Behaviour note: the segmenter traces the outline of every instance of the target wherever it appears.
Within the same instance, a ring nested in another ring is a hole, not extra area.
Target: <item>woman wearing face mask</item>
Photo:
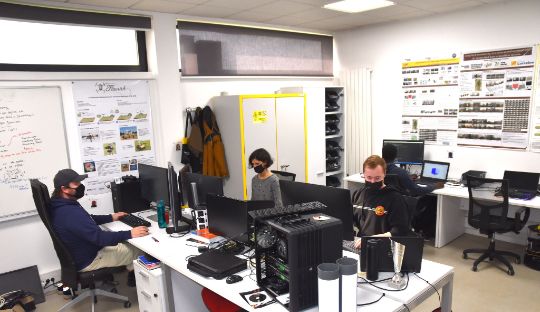
[[[363,165],[363,170],[365,181],[365,187],[357,198],[353,198],[354,204],[360,206],[354,210],[354,221],[356,226],[359,230],[357,236],[404,236],[409,233],[407,209],[406,203],[401,194],[395,189],[384,184],[384,180],[386,169],[386,163],[380,156],[372,155],[366,159]]]
[[[264,149],[260,148],[252,152],[249,158],[250,167],[257,173],[252,179],[252,193],[251,200],[273,200],[276,207],[283,207],[281,196],[281,193],[279,185],[279,180],[276,176],[272,174],[269,168],[273,163],[270,154]]]

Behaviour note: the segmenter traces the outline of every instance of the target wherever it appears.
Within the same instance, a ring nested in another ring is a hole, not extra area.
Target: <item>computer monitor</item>
[[[249,243],[252,221],[248,213],[250,211],[275,207],[273,201],[255,200],[249,200],[247,201],[234,199],[221,195],[207,194],[207,207],[208,225],[209,231],[213,234],[221,236],[244,243]]]
[[[138,168],[139,174],[139,178],[141,190],[141,197],[149,201],[157,203],[161,200],[163,200],[165,205],[170,206],[169,190],[169,186],[168,169],[150,165],[143,164],[139,164]]]
[[[422,168],[421,177],[423,179],[433,180],[435,181],[446,182],[447,180],[449,169],[450,164],[447,162],[425,161]]]
[[[343,240],[354,240],[353,219],[353,210],[350,191],[347,189],[338,188],[298,182],[279,180],[283,204],[290,205],[307,202],[318,201],[326,205],[327,209],[323,211],[323,213],[341,220],[343,227]]]
[[[397,155],[394,163],[401,164],[409,164],[422,165],[424,158],[424,140],[383,140],[383,147],[387,144],[391,144],[397,147]]]
[[[178,177],[175,170],[173,165],[169,161],[167,170],[168,176],[168,188],[170,208],[171,215],[173,227],[173,232],[176,233],[188,230],[190,229],[190,225],[180,221],[181,217],[181,206],[179,194],[178,181]]]
[[[504,179],[508,180],[508,188],[510,189],[527,190],[532,191],[538,189],[539,178],[540,174],[538,173],[529,172],[509,171],[505,170],[503,178]]]
[[[223,183],[221,178],[212,176],[205,176],[197,173],[183,172],[182,175],[182,189],[185,195],[187,193],[188,204],[190,208],[196,209],[200,206],[206,206],[206,200],[207,194],[223,195]],[[197,196],[195,199],[193,192],[192,183],[195,183],[196,187]]]

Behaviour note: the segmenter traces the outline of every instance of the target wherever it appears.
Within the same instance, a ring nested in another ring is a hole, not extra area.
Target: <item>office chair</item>
[[[75,264],[67,248],[54,231],[50,218],[49,212],[50,206],[50,198],[47,186],[36,179],[31,179],[30,182],[35,205],[39,215],[50,235],[56,252],[61,265],[61,280],[63,285],[72,288],[73,299],[57,311],[65,311],[84,299],[88,297],[93,298],[92,305],[93,312],[97,301],[97,296],[100,295],[124,302],[124,307],[128,308],[132,305],[128,297],[116,294],[116,288],[111,289],[111,292],[105,291],[101,289],[96,289],[96,282],[109,282],[113,281],[113,277],[112,273],[122,270],[124,267],[106,268],[85,272],[78,272]],[[77,296],[73,295],[73,290],[77,290],[80,285],[81,290],[88,287]]]
[[[488,258],[491,260],[496,259],[504,264],[508,268],[507,273],[511,276],[515,274],[512,265],[504,256],[515,258],[517,264],[521,264],[521,259],[520,255],[506,251],[500,251],[495,249],[495,233],[519,232],[524,226],[529,218],[530,212],[529,208],[523,207],[516,211],[514,218],[507,217],[509,204],[508,189],[508,180],[491,179],[475,177],[468,175],[467,181],[469,196],[469,200],[468,223],[473,227],[480,230],[480,233],[488,235],[490,242],[488,249],[467,249],[463,251],[463,258],[467,259],[469,253],[481,253],[480,257],[473,264],[472,271],[477,271],[478,264]],[[500,191],[502,196],[495,196],[496,191]]]
[[[296,174],[290,172],[282,171],[271,170],[271,172],[277,176],[280,180],[295,181]]]
[[[413,221],[418,212],[418,206],[420,197],[410,196],[406,190],[402,186],[399,181],[398,174],[386,174],[384,180],[384,184],[390,186],[395,189],[399,191],[402,195],[406,203],[407,207],[407,211],[409,219],[409,228],[412,229]]]

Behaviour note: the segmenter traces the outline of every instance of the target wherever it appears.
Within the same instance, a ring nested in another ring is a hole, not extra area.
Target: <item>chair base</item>
[[[120,302],[124,302],[124,307],[127,308],[131,307],[131,303],[128,297],[126,296],[119,295],[115,293],[106,291],[101,289],[87,289],[82,292],[77,296],[58,310],[58,312],[68,311],[71,308],[78,303],[87,298],[91,298],[92,302],[92,312],[96,311],[95,310],[95,305],[97,301],[97,296],[102,296],[110,298]]]
[[[496,250],[495,247],[495,241],[494,237],[490,237],[490,243],[488,249],[467,249],[463,251],[463,258],[467,259],[469,253],[481,253],[480,257],[473,263],[472,271],[478,271],[478,265],[485,260],[488,259],[491,261],[495,259],[504,264],[507,268],[507,273],[512,276],[515,274],[513,267],[510,263],[504,256],[508,256],[514,258],[517,264],[521,263],[521,256],[513,252]]]

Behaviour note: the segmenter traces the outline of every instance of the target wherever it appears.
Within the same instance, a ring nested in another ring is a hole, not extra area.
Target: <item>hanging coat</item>
[[[204,133],[203,164],[203,175],[223,177],[229,176],[227,163],[225,157],[224,147],[215,116],[211,110],[207,105],[203,110],[203,129]]]
[[[188,143],[191,153],[190,164],[194,173],[202,173],[203,153],[203,144],[202,113],[202,109],[199,107],[197,107],[192,121],[191,130]]]

